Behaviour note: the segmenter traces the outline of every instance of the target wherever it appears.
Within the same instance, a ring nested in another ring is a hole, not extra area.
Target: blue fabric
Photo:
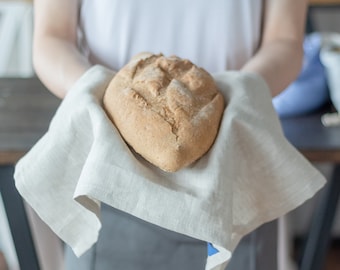
[[[211,243],[209,243],[208,242],[207,247],[208,256],[211,256],[219,252],[216,248],[215,249]]]
[[[327,84],[325,69],[320,60],[320,51],[322,39],[320,34],[316,33],[313,33],[306,36],[304,42],[304,60],[302,70],[297,79],[279,95],[273,98],[273,105],[279,116],[282,117],[293,116],[305,114],[313,111],[319,108],[329,100],[329,94]]]

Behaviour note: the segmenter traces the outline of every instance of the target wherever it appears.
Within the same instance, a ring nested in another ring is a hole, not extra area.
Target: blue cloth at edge
[[[211,243],[207,243],[207,248],[208,256],[211,256],[219,252],[216,248],[215,249]]]
[[[305,114],[313,111],[319,108],[327,102],[329,101],[329,94],[327,84],[326,73],[325,69],[320,60],[320,53],[322,38],[319,33],[313,33],[306,36],[304,42],[304,58],[302,70],[297,79],[291,84],[281,93],[277,96],[273,98],[273,105],[279,116],[284,117]]]

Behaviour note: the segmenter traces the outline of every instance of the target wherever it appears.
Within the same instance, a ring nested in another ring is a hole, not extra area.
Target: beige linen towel
[[[107,85],[113,76],[112,72],[100,66],[95,66],[84,74],[62,102],[51,123],[48,131],[26,155],[18,162],[15,172],[16,186],[23,197],[60,238],[70,245],[78,257],[96,242],[101,225],[100,220],[100,203],[103,202],[137,217],[170,230],[212,243],[220,252],[208,258],[206,269],[222,269],[230,258],[233,251],[242,237],[262,224],[285,214],[313,196],[326,182],[319,172],[287,142],[282,132],[280,123],[272,106],[270,93],[264,81],[257,75],[238,72],[224,72],[214,77],[227,102],[219,133],[214,145],[207,154],[191,166],[175,173],[166,173],[150,164],[131,150],[124,142],[102,108],[102,98]]]

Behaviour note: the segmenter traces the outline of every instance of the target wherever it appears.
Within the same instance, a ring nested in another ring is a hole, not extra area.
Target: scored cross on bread
[[[209,73],[186,59],[182,59],[176,56],[166,57],[161,54],[156,55],[148,53],[144,53],[136,56],[116,74],[110,83],[104,95],[103,102],[105,110],[125,141],[138,153],[147,160],[164,171],[173,172],[191,164],[207,152],[216,138],[224,108],[224,100],[213,79]]]

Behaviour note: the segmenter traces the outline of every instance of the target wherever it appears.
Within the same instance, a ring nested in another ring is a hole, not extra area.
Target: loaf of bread
[[[198,67],[188,60],[182,59],[176,56],[166,57],[161,54],[157,55],[147,53],[143,53],[132,58],[130,62],[119,71],[110,83],[104,95],[103,102],[104,107],[109,117],[119,131],[124,140],[139,154],[152,164],[167,172],[174,172],[191,164],[207,152],[212,145],[217,135],[224,108],[224,100],[213,79],[209,73],[203,69]]]

